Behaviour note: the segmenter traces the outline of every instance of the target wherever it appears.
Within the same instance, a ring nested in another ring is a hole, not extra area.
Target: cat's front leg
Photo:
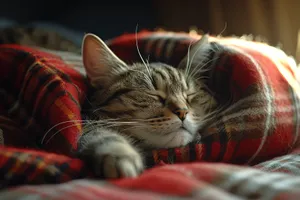
[[[144,167],[143,160],[141,155],[134,146],[130,144],[129,140],[117,133],[111,130],[103,129],[97,129],[85,134],[85,135],[80,138],[79,143],[79,147],[78,154],[80,158],[91,164],[94,171],[96,175],[101,177],[108,178],[133,177],[136,177],[143,171]]]

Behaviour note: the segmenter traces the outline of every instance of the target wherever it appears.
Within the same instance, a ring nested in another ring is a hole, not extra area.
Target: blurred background
[[[0,11],[1,26],[7,26],[17,23],[26,24],[31,23],[54,28],[58,30],[68,30],[72,32],[74,37],[83,35],[84,32],[92,32],[98,35],[104,39],[109,39],[119,35],[125,32],[134,32],[137,24],[139,25],[139,29],[150,29],[161,28],[172,31],[188,31],[192,29],[197,29],[200,33],[221,34],[224,36],[250,34],[266,39],[271,45],[280,45],[283,50],[288,54],[295,56],[300,62],[300,48],[298,42],[300,23],[300,0],[168,0],[134,1],[130,0],[122,1],[117,1],[111,0],[107,1],[77,0],[70,1],[62,0],[40,1],[42,0],[10,0],[1,2]]]

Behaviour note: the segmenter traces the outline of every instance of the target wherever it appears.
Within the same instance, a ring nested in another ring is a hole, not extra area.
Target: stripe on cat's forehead
[[[162,67],[157,67],[153,68],[152,73],[153,78],[154,80],[154,84],[156,88],[156,89],[164,91],[167,90],[171,89],[175,92],[183,91],[188,89],[187,83],[183,73],[177,69],[176,69],[172,67],[160,66]]]

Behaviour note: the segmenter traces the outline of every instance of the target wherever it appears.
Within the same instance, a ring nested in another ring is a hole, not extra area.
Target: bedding
[[[201,132],[203,139],[200,143],[192,143],[184,147],[169,149],[160,149],[145,153],[147,157],[146,162],[149,168],[140,177],[133,179],[107,180],[96,180],[90,170],[81,160],[73,158],[77,147],[76,142],[82,128],[80,122],[89,106],[88,95],[89,91],[86,79],[82,72],[80,56],[63,52],[44,50],[15,45],[0,45],[0,143],[0,199],[20,199],[26,195],[30,198],[43,199],[61,199],[65,198],[80,199],[172,199],[176,198],[197,199],[295,199],[300,192],[296,190],[300,183],[299,130],[299,88],[297,78],[297,67],[295,61],[280,50],[263,43],[230,37],[226,38],[210,36],[216,58],[206,64],[212,68],[206,75],[210,77],[207,83],[211,90],[215,91],[220,102],[231,102],[212,124]],[[142,55],[152,61],[162,61],[176,66],[186,53],[190,44],[202,36],[182,33],[140,31],[138,34],[125,34],[106,42],[116,55],[127,62],[139,61],[136,45],[136,38]]]

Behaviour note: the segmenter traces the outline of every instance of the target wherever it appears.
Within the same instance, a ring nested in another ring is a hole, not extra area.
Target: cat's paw
[[[95,155],[94,156],[95,162],[94,168],[96,175],[106,178],[120,178],[135,177],[139,175],[143,171],[144,167],[143,160],[141,156],[131,145],[124,143],[116,143],[118,142],[108,145],[101,145],[96,147]]]

